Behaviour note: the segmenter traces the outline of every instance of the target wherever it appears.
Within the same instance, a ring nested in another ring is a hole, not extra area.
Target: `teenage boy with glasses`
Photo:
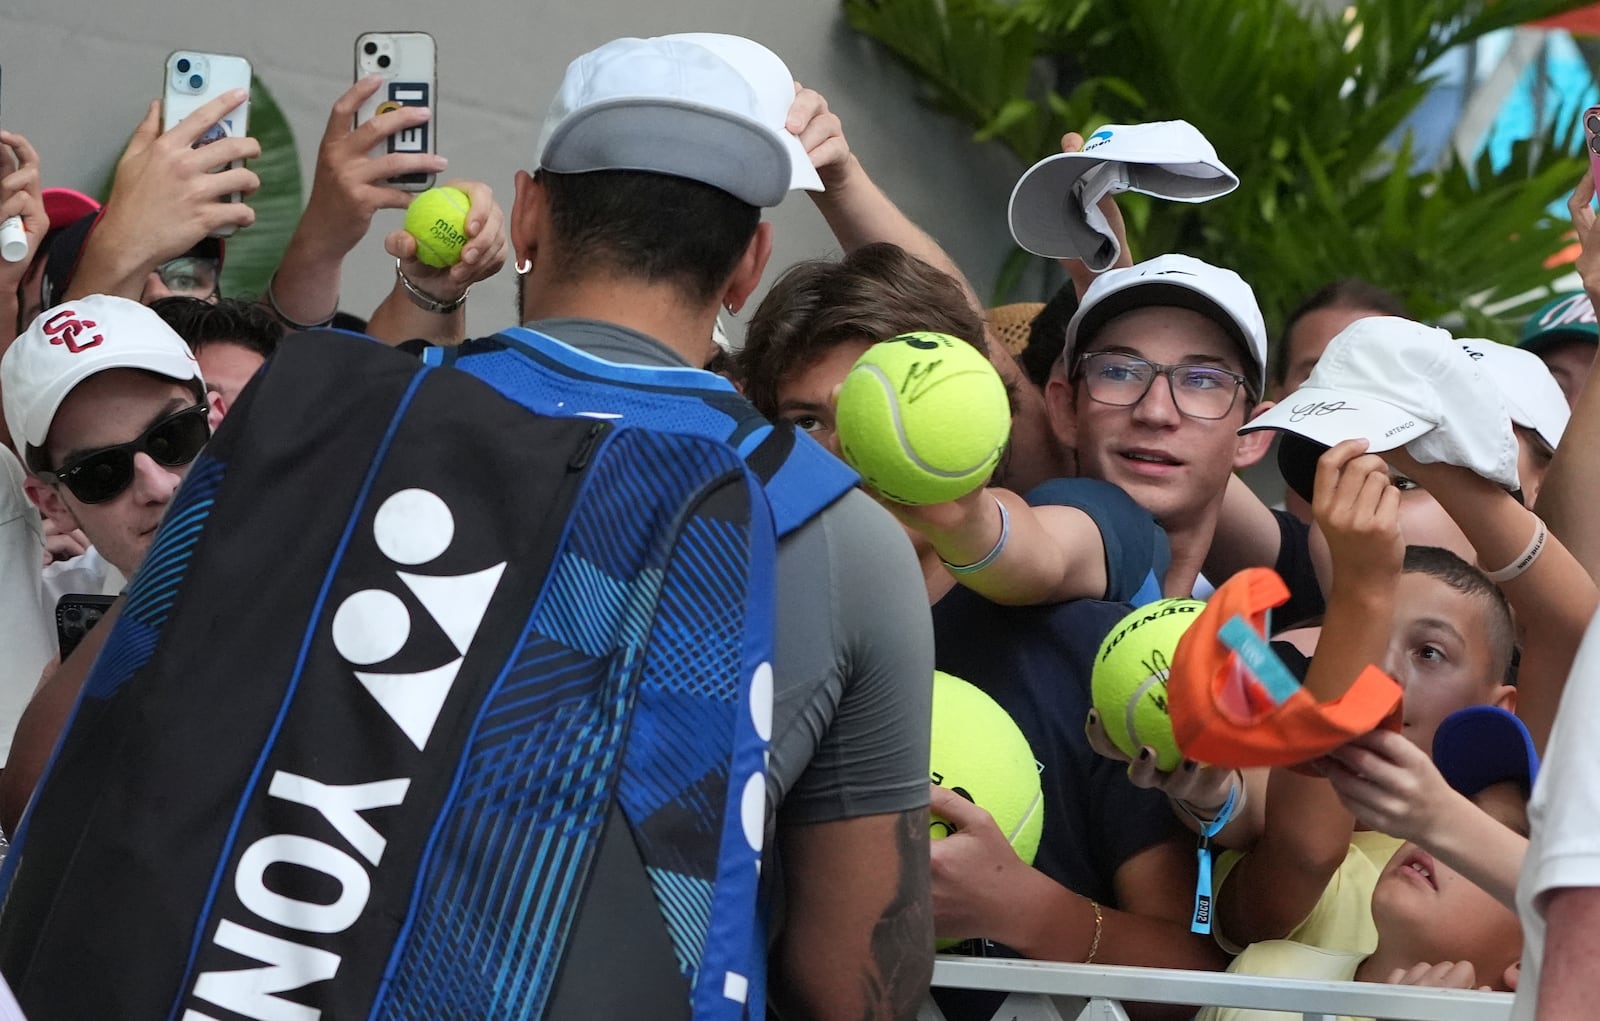
[[[149,308],[127,299],[98,295],[64,304],[40,315],[0,359],[0,384],[7,395],[5,410],[8,427],[30,475],[24,486],[30,500],[62,529],[81,529],[100,556],[125,577],[135,572],[174,492],[225,410],[219,395],[208,393],[190,347]]]

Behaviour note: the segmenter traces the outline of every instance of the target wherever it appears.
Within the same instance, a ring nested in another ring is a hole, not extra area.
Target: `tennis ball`
[[[961,497],[984,484],[997,463],[1010,433],[1010,411],[1004,384],[984,354],[959,339],[939,333],[910,333],[873,345],[855,363],[843,383],[837,399],[836,420],[843,458],[861,475],[869,487],[891,501],[911,505],[943,503]]]
[[[987,694],[968,682],[945,673],[934,672],[930,780],[988,810],[1021,859],[1032,865],[1042,834],[1043,810],[1039,768],[1029,743],[1009,714]],[[930,837],[936,841],[950,835],[954,827],[936,813],[930,813]],[[940,949],[955,945],[960,940],[940,940]]]
[[[442,186],[423,191],[413,199],[405,214],[404,229],[417,240],[417,259],[430,267],[445,268],[460,262],[462,250],[467,243],[466,220],[470,207],[470,200],[467,194],[457,188]]]
[[[989,811],[1020,857],[1031,865],[1038,848],[1043,822],[1042,793],[1038,766],[1029,743],[1009,714],[985,692],[968,682],[942,672],[934,673],[930,782],[953,791]],[[934,813],[929,830],[933,839],[941,839],[952,831],[951,825]]]
[[[1156,750],[1158,768],[1169,771],[1179,766],[1184,756],[1175,741],[1168,711],[1166,691],[1171,661],[1180,638],[1206,605],[1195,599],[1171,598],[1147,604],[1124,617],[1107,635],[1096,654],[1092,676],[1092,700],[1110,739],[1122,752],[1136,758],[1142,745]]]

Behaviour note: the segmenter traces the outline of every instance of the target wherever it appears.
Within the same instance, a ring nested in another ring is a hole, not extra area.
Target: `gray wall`
[[[967,129],[917,103],[909,75],[851,30],[833,0],[702,0],[656,3],[597,0],[571,4],[492,3],[487,0],[391,0],[387,2],[193,0],[0,0],[0,65],[4,70],[4,125],[27,135],[42,153],[46,183],[97,189],[150,99],[160,94],[164,55],[179,47],[247,55],[290,117],[309,187],[317,145],[331,105],[351,79],[353,39],[363,30],[429,30],[439,42],[439,131],[451,174],[488,181],[508,208],[514,171],[527,165],[543,113],[569,59],[611,37],[720,30],[750,36],[781,53],[799,80],[822,91],[842,117],[850,144],[873,175],[913,218],[940,239],[985,295],[1011,245],[1004,218],[1007,195],[1022,167],[998,146],[974,144]],[[382,254],[381,237],[399,224],[399,213],[384,213],[347,265],[343,305],[364,315],[389,291],[393,263]],[[793,261],[836,253],[837,247],[807,199],[797,194],[771,214],[778,227],[776,252],[767,279]],[[473,293],[468,327],[484,334],[510,322],[513,302],[510,267]]]

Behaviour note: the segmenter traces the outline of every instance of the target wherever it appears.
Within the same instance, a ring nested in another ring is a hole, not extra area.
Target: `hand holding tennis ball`
[[[1137,758],[1141,747],[1149,747],[1157,753],[1156,768],[1169,772],[1182,763],[1184,757],[1176,742],[1167,708],[1166,686],[1171,662],[1179,640],[1206,605],[1194,599],[1170,598],[1147,604],[1124,617],[1107,635],[1096,654],[1091,682],[1093,702],[1109,739],[1129,758]]]
[[[836,421],[843,457],[875,492],[895,503],[920,506],[953,501],[982,486],[993,471],[1009,438],[1010,410],[1005,386],[985,355],[972,345],[945,334],[922,332],[903,335],[871,346],[854,365],[838,391]]]
[[[447,268],[458,263],[468,241],[467,220],[471,205],[468,195],[459,189],[447,185],[430,189],[416,196],[407,209],[403,228],[416,240],[418,261],[433,268]]]

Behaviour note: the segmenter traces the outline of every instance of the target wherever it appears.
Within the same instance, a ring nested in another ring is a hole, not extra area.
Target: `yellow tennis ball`
[[[987,694],[969,682],[942,672],[934,673],[930,782],[952,791],[987,810],[1022,859],[1031,864],[1038,849],[1043,819],[1042,797],[1039,768],[1028,741],[1010,715]],[[931,837],[939,840],[953,831],[950,824],[935,814],[931,818]]]
[[[442,186],[423,191],[413,199],[405,214],[404,229],[416,239],[418,260],[431,267],[446,268],[460,261],[462,251],[467,242],[466,221],[470,206],[470,197],[464,192],[454,187]]]
[[[1170,771],[1181,763],[1183,756],[1175,741],[1167,705],[1167,681],[1171,662],[1179,640],[1206,604],[1195,599],[1171,598],[1147,604],[1124,617],[1103,640],[1095,658],[1092,676],[1092,698],[1109,738],[1124,753],[1136,758],[1142,745],[1156,750],[1158,768]]]
[[[938,671],[933,676],[933,694],[930,781],[965,798],[988,811],[1021,859],[1032,865],[1042,834],[1043,810],[1039,765],[1027,740],[1010,715],[986,693],[966,681]],[[938,841],[953,832],[953,827],[936,813],[930,813],[930,837]],[[955,944],[960,940],[940,940],[941,949]]]
[[[1010,411],[1004,383],[983,353],[957,338],[937,333],[910,333],[871,346],[852,367],[839,392],[835,417],[843,456],[873,490],[898,504],[923,505],[952,501],[983,485],[997,464],[1010,432]]]

